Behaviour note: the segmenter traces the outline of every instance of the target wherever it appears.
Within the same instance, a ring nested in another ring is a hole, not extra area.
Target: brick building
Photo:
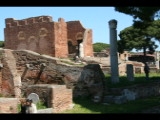
[[[60,57],[64,58],[67,57],[72,54],[73,55],[77,55],[81,57],[89,56],[93,56],[92,35],[92,30],[90,29],[86,29],[81,25],[80,21],[73,21],[65,22],[64,18],[60,18],[59,17],[58,22],[53,21],[51,16],[40,16],[36,17],[33,17],[21,20],[16,20],[12,18],[6,18],[5,21],[6,27],[4,28],[5,40],[5,49],[20,50],[22,49],[31,50],[38,53],[43,54],[49,55],[55,57]]]

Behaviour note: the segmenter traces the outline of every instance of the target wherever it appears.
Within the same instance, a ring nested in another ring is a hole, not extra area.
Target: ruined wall
[[[121,95],[123,90],[125,89],[129,89],[127,90],[134,92],[136,96],[136,99],[145,98],[152,96],[159,96],[160,94],[159,90],[160,88],[160,83],[159,81],[155,81],[155,82],[147,84],[148,83],[134,85],[132,86],[128,86],[120,88],[110,88],[107,90],[111,93],[109,94],[115,94],[119,95],[117,94]]]
[[[21,20],[16,20],[12,18],[9,18],[5,19],[6,28],[4,28],[5,40],[5,49],[20,50],[22,49],[31,50],[41,54],[44,54],[56,57],[68,57],[69,52],[71,53],[75,53],[77,52],[76,48],[78,44],[77,40],[83,40],[84,38],[84,33],[85,29],[84,29],[79,21],[75,21],[65,22],[63,18],[59,18],[58,22],[56,22],[52,21],[52,17],[48,16],[40,16],[36,17],[33,17]],[[89,56],[93,56],[92,41],[92,34],[89,33],[89,37],[86,38],[87,43],[86,55]],[[71,44],[68,45],[69,40]],[[87,51],[90,51],[89,54]]]
[[[39,98],[44,102],[48,109],[49,108],[53,108],[54,111],[52,112],[58,112],[68,109],[70,109],[72,105],[72,89],[67,89],[65,85],[54,85],[42,84],[38,84],[36,85],[31,85],[27,87],[27,91],[26,95],[27,97],[30,93],[34,93],[38,94]]]
[[[82,70],[83,66],[74,66],[68,65],[62,62],[56,58],[45,55],[41,55],[37,53],[31,51],[25,50],[19,50],[13,51],[15,50],[4,49],[3,51],[3,55],[4,57],[2,61],[3,66],[2,71],[1,83],[0,85],[1,89],[0,94],[5,94],[6,96],[8,95],[14,97],[19,97],[19,95],[25,95],[25,92],[28,85],[39,84],[59,84],[64,85],[64,84],[69,88],[73,88],[79,77]],[[43,69],[43,64],[47,65]]]
[[[54,47],[53,43],[54,39],[54,35],[53,26],[52,18],[49,16],[38,16],[40,17],[35,17],[22,20],[14,20],[13,18],[9,18],[5,19],[6,27],[4,30],[5,34],[5,48],[8,49],[16,50],[25,49],[30,50],[43,54],[47,54],[52,56],[55,54],[53,53]]]
[[[119,52],[119,59],[124,60],[124,61],[129,59],[127,58],[130,57],[130,53],[128,51],[124,51],[124,53],[120,54]]]
[[[72,105],[72,89],[66,89],[66,86],[64,85],[59,85],[55,86],[51,85],[53,86],[49,86],[49,90],[50,96],[48,96],[52,99],[48,99],[50,104],[50,106],[48,106],[53,108],[55,113],[63,111],[67,109],[70,109]]]
[[[54,34],[55,38],[54,42],[55,50],[55,57],[64,57],[62,58],[68,57],[68,48],[67,33],[67,25],[63,18],[59,18],[58,22],[55,22],[54,25]]]
[[[3,94],[3,96],[18,97],[22,96],[21,95],[21,89],[20,91],[21,85],[21,81],[20,74],[18,74],[16,66],[16,61],[13,55],[11,50],[5,50],[5,49],[0,51],[2,55],[3,58],[1,62],[3,63],[3,67],[1,69],[2,74],[1,83],[1,94]]]
[[[28,85],[39,84],[59,84],[63,85],[66,84],[67,88],[73,88],[79,77],[83,68],[83,66],[75,66],[67,65],[63,63],[61,63],[61,61],[56,58],[44,55],[41,55],[37,53],[30,51],[25,50],[21,51],[16,50],[18,51],[13,51],[14,57],[15,55],[17,69],[19,74],[21,75],[22,87],[22,94],[26,94],[24,92],[26,89]],[[44,65],[42,64],[46,64],[46,65],[42,71],[41,70],[41,65]],[[28,69],[26,65],[26,63],[28,65]],[[42,72],[41,73],[41,74],[38,73]]]
[[[15,113],[13,114],[18,113],[18,107],[19,99],[15,98],[0,98],[0,113]]]
[[[78,45],[77,39],[78,40],[83,39],[85,28],[81,25],[80,21],[71,21],[67,22],[67,28],[68,32],[67,30],[68,38],[68,40],[71,41],[74,46]]]
[[[92,30],[88,30],[83,27],[80,22],[81,21],[69,21],[68,23],[67,21],[68,37],[68,41],[70,41],[71,45],[69,46],[72,46],[71,51],[71,53],[74,53],[76,50],[79,44],[78,45],[78,40],[82,41],[84,48],[84,56],[93,56],[93,49],[92,42],[93,44],[92,39]]]
[[[53,57],[45,55],[41,55],[35,52],[27,50],[16,50],[4,49],[4,58],[2,62],[3,66],[2,71],[2,77],[1,86],[3,90],[2,94],[4,93],[9,94],[13,97],[19,97],[20,95],[23,96],[27,97],[26,94],[27,88],[29,85],[46,84],[51,85],[49,84],[58,85],[65,85],[69,89],[75,90],[75,86],[77,86],[78,82],[82,77],[84,73],[89,80],[89,75],[92,74],[92,71],[82,73],[84,65],[77,65],[79,64],[71,65],[67,64],[63,61],[66,59],[60,59]],[[75,94],[79,94],[77,90],[75,91],[77,92],[73,92],[73,97],[78,95]],[[97,79],[94,77],[95,79],[100,81],[99,77]],[[91,78],[91,83],[93,82],[94,83]],[[98,73],[96,70],[95,74]],[[70,61],[65,61],[68,62]],[[90,74],[88,73],[91,72]]]
[[[83,43],[84,47],[84,56],[89,56],[93,57],[94,56],[93,53],[93,46],[91,45],[92,43],[92,30],[90,29],[86,29],[88,30],[85,30],[84,36],[83,41],[84,39]]]

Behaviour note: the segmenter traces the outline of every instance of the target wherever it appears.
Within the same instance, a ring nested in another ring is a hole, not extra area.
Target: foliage
[[[4,47],[4,41],[0,41],[0,48]]]
[[[138,28],[133,28],[135,27],[131,26],[129,27],[128,27],[121,31],[120,32],[119,36],[121,40],[120,40],[117,42],[118,46],[118,50],[121,54],[126,49],[130,51],[134,48],[137,50],[139,50],[143,49],[145,53],[146,49],[148,49],[150,53],[154,53],[155,49],[158,47],[152,39],[151,41],[151,37],[155,38],[156,36],[156,38],[160,37],[157,33],[156,35],[156,33],[160,32],[159,30],[160,30],[153,26],[148,27],[148,29],[146,29],[142,30]],[[154,25],[155,23],[155,27],[159,22],[156,21],[156,23],[153,22]]]
[[[3,97],[3,94],[0,94],[0,97]]]
[[[37,109],[46,109],[47,108],[44,102],[40,100],[36,105],[37,107]]]
[[[98,43],[94,43],[93,46],[93,51],[96,52],[101,52],[103,50],[107,50],[105,49],[109,48],[110,45],[109,44],[97,42]]]
[[[145,74],[136,74],[135,73],[134,78],[136,80],[132,81],[127,80],[127,76],[120,76],[119,79],[119,83],[113,84],[112,84],[110,75],[106,75],[106,83],[105,83],[108,88],[115,88],[129,86],[137,84],[147,84],[152,83],[159,79],[160,76],[159,73],[150,73],[149,78],[150,76],[150,80],[147,81],[145,78]]]
[[[140,37],[139,39],[138,36],[135,40],[134,36],[132,36],[132,39],[128,39],[128,41],[132,41],[139,40],[139,42],[137,44],[141,43],[140,44],[139,46],[141,49],[143,45],[143,47],[144,57],[146,54],[146,49],[145,45],[147,44],[147,46],[152,54],[153,52],[154,54],[155,47],[156,49],[154,42],[151,41],[151,38],[158,38],[158,39],[160,38],[156,36],[158,35],[159,37],[158,33],[159,35],[158,31],[155,26],[152,26],[152,25],[154,21],[155,20],[160,18],[160,7],[115,7],[115,11],[121,12],[125,14],[133,16],[133,28],[135,28],[140,29],[140,33],[138,32],[136,33],[139,33]],[[151,33],[151,31],[149,32],[147,28],[150,27],[151,29],[149,30],[154,29]],[[120,52],[123,52],[123,48],[120,48]],[[132,44],[135,45],[136,45],[135,42]],[[118,44],[120,45],[123,43],[119,44],[121,43]],[[131,45],[132,42],[130,42]],[[137,49],[137,46],[136,47]]]
[[[149,36],[159,41],[160,43],[160,33],[159,35],[160,31],[160,20],[156,20],[153,22],[152,23],[147,29],[148,36]]]
[[[146,21],[150,22],[157,18],[160,18],[160,12],[159,14],[160,8],[160,7],[115,7],[115,11],[121,12],[125,14],[133,16],[134,22],[134,23],[138,21],[144,21],[142,22]]]

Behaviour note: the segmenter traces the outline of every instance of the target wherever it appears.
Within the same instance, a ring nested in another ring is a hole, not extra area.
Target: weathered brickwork
[[[92,29],[87,32],[85,32],[86,30],[81,24],[79,21],[75,21],[65,22],[63,18],[59,18],[57,22],[52,21],[52,17],[48,16],[37,16],[39,17],[34,17],[21,20],[14,20],[13,18],[9,18],[5,19],[6,28],[4,28],[5,38],[5,47],[6,49],[19,50],[23,49],[30,50],[37,52],[41,54],[44,54],[56,57],[68,57],[70,53],[71,55],[73,52],[76,56],[77,55],[79,50],[76,50],[77,46],[79,46],[79,43],[82,42],[84,46],[84,52],[85,50],[84,56],[93,56],[92,37]]]
[[[1,52],[3,55],[3,60],[1,62],[3,63],[3,67],[1,71],[2,71],[1,90],[1,94],[2,92],[4,96],[20,97],[21,95],[21,91],[20,89],[21,85],[21,81],[20,74],[18,74],[16,66],[16,60],[13,54],[12,55],[12,50],[1,50]]]
[[[68,65],[62,62],[56,58],[44,55],[41,55],[37,53],[31,51],[25,50],[21,51],[19,50],[13,51],[15,50],[4,49],[3,52],[4,56],[5,56],[2,62],[3,63],[1,83],[1,91],[0,93],[6,96],[11,96],[20,97],[21,95],[25,95],[25,92],[28,85],[39,84],[54,84],[58,85],[58,84],[62,85],[66,84],[67,88],[73,88],[79,77],[83,68],[83,66],[74,66]],[[42,66],[45,65],[44,67]]]
[[[0,98],[0,113],[18,113],[18,107],[19,99],[15,98]]]
[[[54,85],[42,84],[38,84],[36,85],[32,85],[28,86],[26,92],[27,90],[27,96],[31,93],[33,92],[34,93],[38,94],[41,100],[45,100],[44,101],[46,104],[48,108],[53,108],[53,112],[55,113],[60,112],[67,109],[71,109],[72,103],[72,89],[67,89],[65,85]]]

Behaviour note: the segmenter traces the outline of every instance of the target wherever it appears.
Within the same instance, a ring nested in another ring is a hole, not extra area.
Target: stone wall
[[[22,96],[26,97],[27,86],[32,85],[39,84],[43,84],[66,85],[67,88],[75,90],[75,86],[77,86],[77,82],[82,79],[79,78],[81,78],[84,65],[80,65],[76,64],[75,65],[71,65],[64,63],[65,59],[60,59],[53,57],[45,55],[41,55],[32,51],[24,50],[15,50],[3,49],[3,55],[5,56],[2,62],[3,66],[2,71],[2,77],[1,84],[2,90],[1,94],[5,95],[9,95],[13,97],[18,97]],[[88,71],[86,74],[84,71],[86,77],[90,77]],[[97,81],[98,79],[100,83],[102,81],[98,78],[93,78]],[[77,92],[73,92],[73,96],[76,96]],[[94,72],[95,73],[95,77],[97,72]],[[91,80],[93,83],[94,85],[94,81]],[[70,61],[65,61],[68,62]]]
[[[73,105],[72,104],[72,89],[67,89],[65,85],[54,85],[42,84],[39,84],[35,85],[31,85],[27,87],[26,92],[27,90],[26,96],[27,96],[31,93],[35,93],[39,95],[40,100],[44,101],[45,105],[46,103],[47,108],[53,108],[53,112],[55,113],[60,112],[67,109],[71,109]]]
[[[68,40],[71,41],[72,45],[77,46],[75,45],[79,45],[78,44],[77,40],[82,40],[84,36],[85,28],[81,25],[80,21],[67,21],[69,22],[65,22],[67,23],[67,27],[68,31],[67,32],[68,36]]]
[[[121,88],[112,88],[108,89],[110,94],[117,95],[122,95],[125,88],[126,89],[127,89],[132,92],[135,93],[135,98],[138,99],[142,98],[146,98],[150,96],[156,96],[160,95],[160,91],[159,93],[160,87],[160,82],[156,81],[158,82],[142,84],[131,86],[129,86]]]
[[[15,98],[0,98],[0,113],[18,113],[18,107],[19,99]]]
[[[54,37],[54,32],[53,30],[54,22],[52,22],[52,18],[49,16],[40,16],[38,17],[29,18],[22,20],[15,20],[12,18],[8,18],[5,20],[6,24],[6,28],[4,29],[5,35],[5,48],[15,50],[26,49],[30,50],[43,54],[47,54],[53,56],[54,56],[54,49],[55,49],[53,45]]]
[[[33,17],[21,20],[16,20],[12,18],[6,18],[5,20],[6,28],[4,28],[5,40],[5,49],[20,50],[24,49],[33,51],[42,54],[44,54],[56,57],[64,57],[62,58],[68,57],[68,55],[72,53],[76,53],[76,55],[79,51],[79,49],[77,50],[75,49],[79,46],[78,41],[79,40],[86,41],[84,44],[84,48],[86,53],[85,56],[93,56],[92,39],[92,33],[91,29],[90,31],[86,33],[85,31],[86,29],[82,27],[81,23],[79,21],[75,21],[65,22],[63,18],[59,18],[57,23],[53,21],[51,16],[40,16],[36,17]],[[87,35],[86,39],[83,37]],[[69,43],[70,41],[71,45]]]
[[[90,44],[94,43],[92,41],[92,30],[90,29],[86,29],[84,35],[83,41],[84,51],[84,56],[88,56],[93,57],[93,46]]]
[[[26,51],[13,51],[14,57],[15,55],[17,69],[19,74],[21,75],[22,87],[22,92],[26,90],[25,89],[28,85],[39,84],[59,84],[64,85],[64,83],[67,87],[68,88],[73,88],[75,84],[80,76],[83,66],[76,66],[68,65],[62,62],[56,58],[44,55],[41,55],[37,53],[24,50]],[[44,69],[42,69],[42,65],[45,64]],[[26,63],[28,65],[28,69],[26,65]],[[23,92],[22,94],[24,94]]]
[[[28,85],[39,84],[59,84],[64,85],[64,84],[69,88],[74,88],[75,85],[77,81],[80,76],[83,66],[74,65],[76,66],[74,66],[66,64],[64,62],[59,59],[49,56],[45,55],[41,55],[37,53],[31,51],[25,50],[15,50],[17,51],[6,49],[4,49],[0,51],[3,55],[3,60],[1,61],[3,66],[1,69],[1,73],[2,75],[0,83],[1,92],[0,93],[6,96],[19,97],[25,94],[26,88]]]
[[[5,96],[19,97],[21,96],[21,92],[20,88],[21,86],[21,82],[20,73],[19,75],[16,67],[16,60],[13,54],[12,55],[12,50],[7,50],[3,49],[5,50],[0,50],[1,54],[2,54],[3,58],[1,61],[3,64],[3,68],[1,68],[2,75],[1,80],[1,93]]]
[[[108,57],[110,55],[108,53],[104,52],[94,52],[94,57]]]
[[[54,31],[53,31],[55,39],[54,37],[54,47],[55,47],[54,51],[55,55],[53,56],[58,57],[64,57],[62,58],[68,57],[68,46],[67,31],[67,25],[63,18],[59,18],[58,21],[59,22],[54,22]],[[44,44],[40,44],[43,46],[44,46]],[[52,51],[52,48],[51,49]]]

